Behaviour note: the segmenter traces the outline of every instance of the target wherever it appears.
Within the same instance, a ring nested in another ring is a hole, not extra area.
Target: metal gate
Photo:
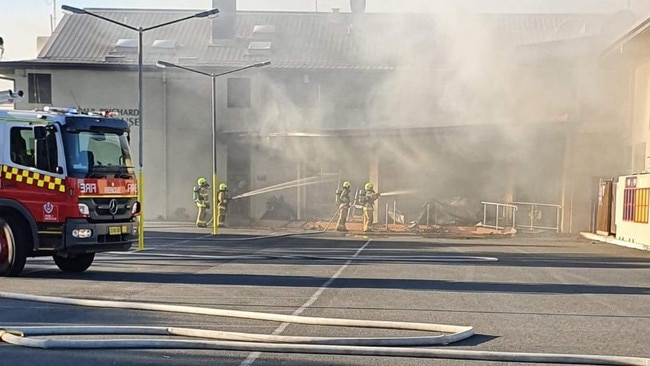
[[[614,213],[615,201],[615,182],[612,180],[601,180],[599,181],[598,198],[596,213],[596,233],[600,235],[614,235],[616,231],[615,228]]]

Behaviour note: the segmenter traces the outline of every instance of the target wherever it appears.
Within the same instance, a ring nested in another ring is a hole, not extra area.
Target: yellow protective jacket
[[[350,204],[349,189],[350,188],[342,188],[339,193],[338,196],[338,201],[339,205],[344,205],[348,206]]]
[[[219,190],[217,196],[217,202],[219,207],[223,207],[223,208],[227,207],[230,199],[226,190]]]
[[[371,209],[375,208],[374,207],[374,202],[379,198],[380,194],[373,191],[373,190],[366,191],[366,192],[364,196],[362,196],[362,202],[361,200],[362,206]]]
[[[209,198],[209,192],[208,187],[202,186],[195,186],[193,190],[193,197],[195,202],[200,206],[205,206],[208,204]]]

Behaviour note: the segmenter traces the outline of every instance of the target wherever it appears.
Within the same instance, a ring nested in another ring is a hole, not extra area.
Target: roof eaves
[[[646,17],[632,26],[619,37],[608,43],[602,50],[598,56],[603,57],[610,54],[618,49],[622,52],[624,45],[645,32],[650,28],[650,17]]]
[[[134,68],[134,65],[130,64],[108,63],[68,60],[61,60],[55,61],[38,59],[40,60],[8,61],[0,62],[0,69],[17,68],[39,68],[62,69],[74,69],[110,70]],[[156,66],[146,65],[148,67],[154,68]]]
[[[458,125],[441,120],[441,124],[437,126],[415,126],[405,127],[383,126],[380,128],[345,128],[323,129],[312,129],[296,131],[280,131],[267,133],[264,137],[279,138],[331,138],[354,137],[384,137],[407,136],[419,136],[429,134],[461,134],[469,128],[478,131],[493,132],[499,129],[501,123],[491,124],[475,124]],[[546,129],[550,126],[562,128],[566,128],[567,122],[557,121],[540,120],[531,123],[531,125]],[[246,132],[233,132],[233,134],[243,135]],[[504,127],[511,128],[509,124],[502,123]],[[251,135],[259,134],[259,131],[253,131]]]
[[[371,65],[349,64],[338,64],[330,63],[332,64],[312,63],[278,62],[273,64],[273,67],[279,69],[300,69],[323,70],[348,70],[371,71],[391,71],[395,70],[395,66],[389,65]]]
[[[36,67],[58,69],[87,69],[104,70],[131,69],[137,65],[133,62],[110,62],[102,61],[90,62],[87,60],[55,60],[33,59],[34,60],[14,61],[6,61],[0,62],[0,68],[27,68]],[[274,63],[268,68],[281,69],[331,70],[381,71],[393,71],[396,67],[389,65],[356,65],[334,64],[293,63],[281,63]],[[202,66],[223,67],[227,67],[241,64],[241,62],[221,62],[207,64]],[[147,63],[143,66],[151,69],[155,69],[155,65]]]

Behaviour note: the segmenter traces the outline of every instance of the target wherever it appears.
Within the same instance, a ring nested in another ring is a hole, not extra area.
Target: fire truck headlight
[[[88,206],[85,204],[80,203],[79,205],[78,203],[79,212],[83,215],[88,216],[90,215],[90,211]]]
[[[90,229],[76,229],[72,231],[72,236],[76,238],[82,238],[80,239],[89,238],[92,236],[92,230]]]
[[[133,205],[131,212],[133,216],[140,213],[140,204],[139,202],[135,202]]]

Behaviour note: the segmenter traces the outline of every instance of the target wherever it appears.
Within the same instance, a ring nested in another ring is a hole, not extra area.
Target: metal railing
[[[483,209],[483,221],[476,226],[480,226],[500,230],[508,227],[549,230],[554,230],[558,233],[560,232],[562,209],[562,205],[531,202],[514,202],[508,203],[490,202],[482,201]],[[385,225],[387,230],[390,220],[394,226],[399,223],[406,224],[406,218],[397,211],[397,203],[394,201],[385,204]],[[434,211],[432,216],[430,203],[426,203],[426,226],[429,227],[432,218],[436,226],[438,219],[438,207],[434,204]],[[527,213],[528,217],[527,221],[522,215]]]
[[[522,212],[528,212],[529,220],[526,224],[519,224],[518,227],[524,227],[531,230],[535,229],[554,230],[558,233],[560,232],[562,209],[562,205],[527,202],[512,202],[513,205],[522,208]],[[555,219],[551,218],[547,218],[548,214],[554,212],[555,216]],[[527,211],[523,210],[527,207]]]
[[[481,202],[483,205],[483,220],[478,226],[497,229],[504,229],[507,227],[515,227],[516,216],[516,212],[518,209],[518,207],[512,204],[499,203],[493,202]],[[494,207],[494,225],[488,224],[488,207]]]
[[[431,204],[427,202],[426,207],[426,227],[429,227],[430,225],[431,212],[430,208]],[[433,225],[437,225],[438,223],[438,205],[434,205],[434,218]]]
[[[406,219],[404,215],[400,214],[397,210],[397,205],[396,200],[392,202],[393,209],[391,212],[390,207],[390,203],[386,203],[385,208],[385,225],[386,229],[388,229],[389,221],[389,216],[392,217],[393,225],[396,225],[397,223],[404,224]]]

